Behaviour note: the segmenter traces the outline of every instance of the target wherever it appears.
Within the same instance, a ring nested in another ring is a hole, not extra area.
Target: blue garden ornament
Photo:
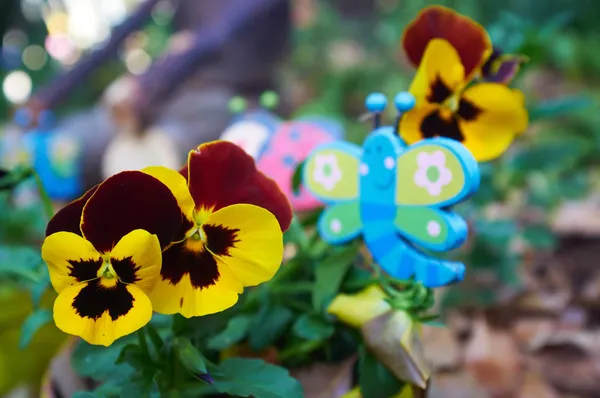
[[[362,147],[346,142],[338,141],[322,145],[314,149],[307,159],[303,172],[303,183],[313,195],[328,204],[318,223],[319,234],[330,244],[342,244],[361,235],[374,258],[384,271],[398,279],[413,278],[428,287],[437,287],[461,281],[464,277],[465,267],[463,263],[438,259],[424,254],[420,248],[432,251],[443,252],[456,248],[463,244],[467,236],[467,225],[463,218],[449,210],[450,206],[465,200],[478,189],[480,178],[477,162],[467,149],[457,142],[446,138],[429,138],[407,147],[393,127],[381,126],[380,118],[387,104],[386,96],[375,92],[366,98],[366,108],[374,114],[374,130],[365,140]],[[410,93],[401,92],[393,100],[400,116],[414,106],[415,100]]]
[[[23,145],[29,155],[29,166],[34,168],[43,184],[50,198],[57,200],[69,201],[79,196],[82,192],[81,169],[81,146],[79,141],[74,137],[65,134],[55,128],[55,116],[49,111],[42,111],[38,117],[38,127],[22,135]],[[16,123],[25,127],[31,124],[32,117],[28,109],[22,108],[16,112],[14,119]]]

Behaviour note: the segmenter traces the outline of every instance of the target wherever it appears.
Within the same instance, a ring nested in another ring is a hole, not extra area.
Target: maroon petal
[[[408,58],[414,66],[418,67],[429,43],[432,39],[439,38],[448,41],[457,51],[465,70],[465,76],[469,76],[475,71],[480,68],[492,51],[492,46],[488,34],[482,26],[471,19],[449,8],[437,5],[433,5],[422,9],[418,15],[404,30],[402,38],[402,46]]]
[[[56,213],[49,222],[46,229],[46,236],[48,236],[59,231],[71,232],[81,236],[80,225],[82,212],[86,203],[96,191],[99,185],[96,185],[86,192],[84,195],[68,204]]]
[[[170,244],[182,225],[182,213],[174,196],[166,186],[154,177],[139,171],[125,171],[111,177],[102,183],[84,207],[81,228],[83,235],[101,252],[109,252],[123,236],[136,229],[143,229],[158,236],[162,248]]]
[[[190,152],[187,165],[189,190],[196,204],[196,209],[209,209],[215,211],[230,205],[244,203],[259,206],[273,213],[278,220],[282,230],[286,231],[289,227],[293,215],[289,201],[280,189],[276,182],[257,170],[254,159],[238,146],[228,141],[215,141],[200,146],[195,150]]]

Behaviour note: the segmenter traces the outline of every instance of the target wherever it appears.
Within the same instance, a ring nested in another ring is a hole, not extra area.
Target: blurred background
[[[466,282],[439,292],[439,305],[449,329],[426,328],[423,345],[437,375],[435,388],[449,398],[512,397],[525,398],[600,397],[600,114],[598,106],[600,83],[600,3],[593,0],[424,1],[414,0],[203,0],[1,0],[0,9],[0,166],[8,169],[31,163],[32,153],[52,151],[34,162],[57,207],[117,171],[157,163],[178,168],[190,149],[203,142],[217,139],[233,118],[228,104],[234,96],[245,97],[249,107],[257,107],[262,92],[274,90],[281,98],[273,112],[284,119],[316,114],[343,122],[349,140],[361,142],[371,124],[360,119],[366,94],[379,90],[390,96],[407,89],[414,72],[405,58],[399,40],[405,25],[425,6],[442,3],[484,24],[496,45],[510,53],[524,54],[529,59],[514,84],[526,93],[532,125],[501,160],[482,165],[482,186],[474,199],[458,208],[472,223],[470,243],[456,254],[468,264]],[[34,305],[0,283],[0,396],[27,382],[38,385],[62,339],[52,331],[39,334],[25,354],[17,349],[20,325]],[[16,247],[43,237],[44,221],[33,188],[24,186],[16,205],[1,197],[0,216],[0,278]],[[23,262],[37,267],[40,255],[21,250]],[[14,361],[17,357],[28,359],[23,366]],[[386,122],[393,122],[391,109]]]

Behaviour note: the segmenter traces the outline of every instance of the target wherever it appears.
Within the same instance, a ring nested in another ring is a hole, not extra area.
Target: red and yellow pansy
[[[157,285],[151,296],[155,311],[166,314],[180,313],[185,317],[199,316],[223,311],[236,303],[244,287],[254,286],[271,279],[279,268],[283,255],[283,232],[289,228],[292,216],[290,204],[275,182],[257,170],[253,159],[235,144],[223,140],[202,145],[189,153],[187,165],[179,173],[169,169],[152,167],[142,170],[161,181],[171,189],[178,201],[182,215],[183,223],[177,237],[163,255],[163,265]]]
[[[402,38],[403,48],[409,60],[418,69],[409,90],[416,97],[416,106],[401,117],[399,130],[403,139],[410,144],[425,138],[440,136],[456,140],[464,144],[478,161],[489,161],[501,155],[509,146],[516,136],[524,132],[529,122],[523,94],[518,90],[512,89],[505,84],[512,79],[522,60],[518,57],[501,55],[499,51],[495,52],[490,39],[483,27],[468,18],[442,6],[433,6],[424,9],[406,29]],[[487,81],[472,84],[477,77]]]
[[[79,336],[91,344],[110,345],[115,340],[144,326],[151,318],[153,310],[165,314],[180,313],[188,318],[222,311],[234,305],[245,287],[257,285],[272,278],[281,264],[283,255],[283,233],[291,223],[292,211],[286,198],[275,183],[257,170],[251,157],[232,143],[219,141],[203,145],[190,152],[187,164],[180,172],[162,167],[152,167],[139,171],[126,171],[111,177],[59,211],[48,224],[41,255],[48,265],[52,285],[59,294],[54,305],[54,321],[63,332]]]

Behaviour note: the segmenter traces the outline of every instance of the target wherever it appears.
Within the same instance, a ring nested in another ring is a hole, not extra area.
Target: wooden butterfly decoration
[[[383,94],[374,93],[367,97],[366,105],[369,111],[375,114],[375,126],[361,147],[347,142],[338,141],[320,145],[309,154],[303,169],[303,183],[313,195],[328,204],[318,223],[319,234],[330,244],[341,244],[361,235],[377,263],[389,274],[400,279],[414,278],[428,287],[437,287],[461,281],[465,271],[465,264],[430,257],[418,248],[441,252],[448,251],[463,244],[467,236],[467,224],[460,216],[450,211],[448,207],[466,199],[478,189],[480,180],[478,164],[468,150],[456,141],[438,137],[423,140],[409,146],[402,141],[393,127],[379,126],[380,116],[388,102]],[[394,102],[400,115],[414,107],[415,99],[411,94],[404,92],[397,95]]]
[[[338,140],[343,137],[343,127],[338,123],[326,118],[309,117],[296,119],[289,121],[283,121],[267,110],[274,107],[274,93],[266,92],[261,97],[261,104],[264,108],[253,110],[246,110],[243,102],[233,105],[232,110],[237,111],[238,115],[221,135],[221,139],[230,141],[235,143],[255,158],[258,169],[276,181],[281,189],[285,193],[296,211],[305,211],[314,209],[324,204],[313,196],[305,187],[301,186],[299,192],[295,192],[292,188],[292,178],[297,167],[316,146]]]

